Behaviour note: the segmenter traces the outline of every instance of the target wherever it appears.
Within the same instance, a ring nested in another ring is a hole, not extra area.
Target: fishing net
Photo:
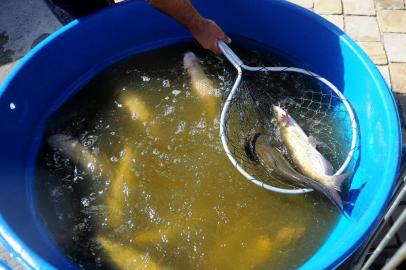
[[[288,194],[299,194],[312,191],[301,187],[294,187],[279,179],[257,161],[252,152],[253,148],[252,141],[256,134],[263,134],[268,136],[272,145],[282,152],[295,169],[295,166],[289,156],[286,146],[282,141],[278,124],[272,109],[272,105],[277,105],[288,112],[302,128],[307,135],[315,138],[318,150],[332,165],[336,175],[343,173],[354,159],[354,153],[357,147],[357,127],[354,115],[348,102],[340,92],[330,82],[314,73],[298,68],[268,67],[248,67],[228,48],[223,45],[221,47],[224,54],[236,68],[237,72],[227,72],[225,79],[227,83],[223,104],[220,130],[223,146],[229,158],[235,167],[250,181],[271,191]]]

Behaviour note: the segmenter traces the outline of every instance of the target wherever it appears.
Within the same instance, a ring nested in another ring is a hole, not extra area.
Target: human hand
[[[193,25],[190,30],[195,39],[199,42],[202,47],[209,50],[218,55],[221,53],[221,52],[218,46],[218,40],[222,40],[227,43],[231,43],[231,40],[215,22],[209,19],[204,18],[200,18],[200,20]]]

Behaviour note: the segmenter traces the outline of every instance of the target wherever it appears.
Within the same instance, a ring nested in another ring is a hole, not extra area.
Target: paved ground
[[[402,108],[406,111],[406,0],[288,0],[316,12],[335,24],[349,34],[369,55],[378,67],[388,83],[396,94]],[[15,65],[18,60],[29,51],[32,47],[49,34],[61,27],[61,25],[42,0],[0,0],[0,83]],[[0,261],[4,259],[15,269],[19,269],[16,262],[0,247]]]
[[[309,9],[310,9],[332,22],[342,29],[357,42],[364,49],[377,65],[394,92],[399,93],[406,94],[406,5],[405,0],[288,0]]]

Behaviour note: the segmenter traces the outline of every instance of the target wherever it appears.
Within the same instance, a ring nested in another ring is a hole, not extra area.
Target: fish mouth
[[[275,113],[275,114],[280,115],[278,114],[283,114],[284,111],[280,106],[276,105],[272,105],[272,108]]]
[[[272,109],[275,116],[280,125],[285,126],[289,124],[289,116],[286,110],[285,110],[279,106],[275,105],[272,105]]]
[[[245,142],[244,149],[247,157],[252,161],[257,163],[258,161],[259,163],[259,159],[256,153],[255,146],[258,137],[262,135],[261,133],[255,133],[255,134],[247,138]]]
[[[197,60],[198,62],[196,55],[192,52],[188,52],[184,54],[183,63],[185,69],[188,69],[196,65]]]

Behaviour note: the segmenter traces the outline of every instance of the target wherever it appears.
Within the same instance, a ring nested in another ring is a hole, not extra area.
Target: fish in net
[[[266,134],[270,139],[270,143],[280,151],[298,172],[301,172],[290,156],[286,145],[281,138],[280,129],[272,108],[275,104],[290,114],[296,121],[308,136],[312,136],[315,140],[317,150],[331,163],[335,175],[344,174],[356,158],[354,154],[357,148],[357,123],[351,107],[346,99],[333,84],[316,74],[306,70],[292,67],[254,67],[246,66],[231,50],[224,42],[220,46],[223,53],[238,72],[225,72],[225,90],[222,108],[220,132],[224,149],[233,165],[250,181],[269,190],[286,194],[301,194],[313,190],[297,184],[293,185],[277,177],[254,158],[252,139],[256,134]]]

